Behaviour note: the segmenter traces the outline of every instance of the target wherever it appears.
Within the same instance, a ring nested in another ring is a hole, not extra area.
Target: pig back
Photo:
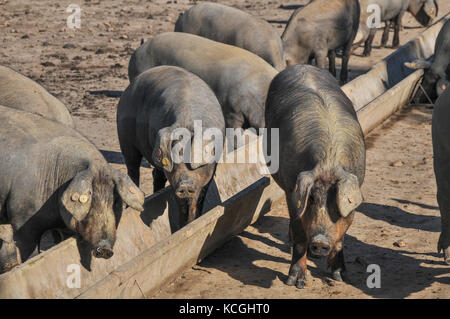
[[[363,181],[365,168],[365,149],[363,133],[356,116],[352,103],[342,91],[334,78],[326,71],[307,65],[296,65],[286,69],[274,78],[270,87],[266,104],[266,124],[268,128],[279,128],[280,148],[280,170],[279,177],[284,185],[293,185],[298,174],[303,171],[311,170],[318,165],[330,168],[340,165],[345,169],[358,177],[361,185]]]
[[[73,120],[68,110],[65,105],[41,86],[32,80],[17,72],[7,67],[0,65],[0,103],[1,105],[26,111],[40,115],[46,118],[63,124],[73,128],[74,124]]]

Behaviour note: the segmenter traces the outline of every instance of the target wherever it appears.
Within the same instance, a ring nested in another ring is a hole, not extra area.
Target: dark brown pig
[[[130,176],[135,184],[139,185],[140,165],[143,156],[153,165],[154,193],[163,188],[168,179],[176,196],[181,212],[180,220],[182,225],[193,221],[202,210],[202,201],[216,168],[216,161],[210,161],[203,157],[197,161],[188,157],[186,161],[175,161],[173,152],[177,141],[174,132],[184,130],[193,138],[195,133],[201,139],[205,129],[214,129],[221,135],[218,147],[223,147],[223,137],[225,125],[221,107],[213,91],[197,76],[181,68],[173,66],[160,66],[148,70],[138,75],[122,95],[118,106],[117,117],[117,125],[120,144]],[[201,121],[201,131],[195,132],[195,121]],[[222,153],[215,149],[217,158]],[[204,151],[198,148],[193,150]]]
[[[372,43],[377,30],[376,27],[371,28],[367,25],[369,16],[379,12],[381,21],[385,22],[385,25],[380,46],[381,48],[386,46],[389,36],[389,31],[392,24],[394,27],[394,34],[392,48],[397,48],[400,43],[400,30],[402,26],[402,21],[404,14],[408,11],[423,26],[428,26],[438,14],[438,5],[436,0],[360,0],[361,8],[360,35],[359,42],[365,41],[365,46],[363,56],[370,56],[372,48]],[[378,11],[369,14],[370,9],[374,8],[378,7]]]
[[[14,232],[13,238],[20,251],[22,260],[26,260],[36,251],[40,238],[48,229],[66,227],[80,235],[89,245],[95,257],[108,258],[112,256],[116,235],[116,230],[123,208],[123,202],[138,210],[143,210],[144,195],[125,173],[115,170],[109,165],[95,146],[79,133],[67,126],[28,112],[0,106],[0,204],[0,223],[11,225]]]
[[[416,60],[410,63],[405,63],[406,66],[413,69],[424,69],[424,75],[422,83],[423,89],[425,93],[420,89],[418,90],[414,100],[416,103],[427,102],[429,98],[435,101],[439,95],[449,87],[450,87],[450,19],[446,22],[440,31],[436,39],[434,51],[434,55],[432,61],[421,59]]]
[[[351,224],[354,216],[354,211],[362,201],[360,186],[363,182],[365,169],[365,145],[362,131],[351,102],[341,90],[335,79],[326,71],[307,65],[295,65],[286,69],[276,76],[269,87],[265,116],[269,141],[272,135],[271,129],[279,128],[279,171],[271,175],[285,192],[290,216],[289,235],[293,246],[292,261],[286,284],[301,288],[305,285],[307,252],[320,256],[327,256],[334,280],[342,280],[345,274],[345,268],[343,248],[344,235]],[[272,152],[269,145],[267,155]]]
[[[443,250],[444,256],[444,261],[450,266],[450,163],[450,87],[448,87],[440,96],[437,100],[434,106],[432,121],[432,135],[434,159],[434,169],[437,186],[437,200],[439,205],[441,217],[441,232],[438,244],[438,253]]]
[[[357,33],[360,15],[360,9],[358,0],[316,0],[303,7],[296,10],[290,18],[282,36],[284,55],[288,66],[295,64],[305,64],[309,62],[314,58],[318,67],[325,69],[328,56],[329,70],[336,77],[335,57],[336,59],[336,49],[342,48],[342,66],[340,76],[341,83],[346,83],[348,76],[348,63],[353,42]]]
[[[0,105],[18,109],[40,115],[48,119],[53,120],[73,128],[74,124],[73,120],[66,106],[44,88],[40,85],[32,80],[8,67],[0,65]]]
[[[185,32],[195,34],[216,41],[236,46],[247,50],[261,57],[275,68],[280,71],[286,67],[285,63],[281,39],[279,33],[265,20],[254,16],[241,10],[218,3],[204,2],[196,5],[180,15],[175,26],[175,32]]]
[[[152,67],[163,65],[171,65],[181,67],[198,76],[212,89],[221,105],[227,128],[264,128],[264,104],[270,82],[277,73],[275,69],[260,57],[244,49],[218,42],[192,34],[176,32],[167,32],[155,36],[141,45],[132,55],[129,62],[128,71],[131,83],[139,74]]]

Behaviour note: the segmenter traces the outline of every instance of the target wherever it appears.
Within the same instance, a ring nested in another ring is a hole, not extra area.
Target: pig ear
[[[313,171],[306,171],[299,174],[294,191],[292,197],[294,201],[294,204],[297,210],[300,218],[302,216],[306,209],[308,202],[310,191],[314,183],[315,177]]]
[[[337,184],[337,204],[340,214],[344,217],[346,217],[355,209],[362,203],[363,199],[362,193],[361,193],[357,177],[353,174],[345,172],[339,180]]]
[[[209,141],[211,142],[203,142],[203,147],[202,147],[198,149],[193,145],[195,145],[194,141],[192,144],[191,151],[191,160],[190,165],[192,169],[196,169],[203,166],[214,162],[215,156],[215,152],[214,141]],[[200,152],[201,157],[201,161],[197,161],[194,156],[195,152]]]
[[[78,221],[84,220],[90,209],[92,200],[92,181],[93,179],[92,172],[87,169],[75,175],[75,176],[61,196],[60,201],[63,207]]]
[[[431,67],[431,62],[427,61],[423,59],[418,59],[412,62],[405,62],[404,65],[409,68],[412,69],[427,69]]]
[[[152,157],[154,164],[170,173],[173,168],[173,163],[171,153],[171,133],[168,127],[167,127],[158,131],[155,144],[152,155]]]
[[[138,211],[142,211],[144,210],[143,206],[145,197],[143,192],[137,187],[129,177],[129,176],[122,172],[114,169],[112,174],[114,183],[115,183],[117,192],[125,203],[132,208]]]

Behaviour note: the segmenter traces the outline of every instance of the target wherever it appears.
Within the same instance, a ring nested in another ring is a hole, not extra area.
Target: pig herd
[[[145,194],[139,189],[141,160],[145,158],[153,168],[153,189],[155,193],[169,183],[178,203],[182,225],[192,222],[201,212],[206,190],[214,177],[217,161],[205,160],[174,161],[174,133],[181,128],[194,136],[195,121],[202,121],[202,131],[213,128],[224,134],[226,128],[266,128],[269,140],[273,129],[279,129],[279,170],[271,175],[285,193],[290,218],[289,236],[292,247],[292,260],[286,284],[304,288],[307,256],[327,256],[333,279],[342,281],[346,278],[343,245],[344,236],[354,217],[354,210],[364,201],[361,189],[365,172],[365,141],[353,105],[336,80],[336,51],[342,55],[341,84],[348,80],[348,62],[352,51],[358,43],[365,42],[364,54],[369,56],[375,30],[366,28],[367,7],[376,3],[381,9],[381,19],[386,25],[381,44],[386,45],[391,22],[395,29],[393,47],[398,46],[402,15],[409,10],[422,25],[428,25],[438,13],[436,0],[315,0],[293,12],[281,37],[269,23],[237,9],[215,3],[201,3],[180,14],[173,32],[162,33],[144,42],[131,56],[128,69],[130,84],[122,94],[117,109],[117,131],[128,174],[112,168],[93,144],[77,131],[67,107],[38,84],[8,67],[0,66],[0,223],[0,273],[5,272],[38,253],[41,236],[50,229],[65,228],[88,244],[95,258],[110,258],[113,254],[117,227],[126,206],[142,212]],[[444,253],[444,260],[450,265],[450,133],[450,91],[447,87],[450,55],[450,24],[446,23],[437,39],[435,61],[416,61],[406,64],[411,68],[427,68],[423,85],[433,99],[442,93],[436,102],[433,120],[434,162],[442,220],[442,231],[438,246]],[[188,141],[189,160],[197,147],[215,159],[223,151],[208,147],[208,140],[194,146],[193,138]],[[181,149],[179,156],[186,158],[185,149]],[[269,142],[265,152],[272,152]]]

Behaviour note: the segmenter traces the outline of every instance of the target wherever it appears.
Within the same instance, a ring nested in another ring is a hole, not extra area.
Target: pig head
[[[215,149],[211,145],[211,141],[202,141],[198,145],[190,139],[183,143],[182,141],[176,142],[171,138],[172,129],[167,127],[159,130],[152,156],[153,162],[158,169],[163,170],[166,177],[172,187],[179,205],[181,226],[183,226],[193,221],[201,211],[203,199],[206,194],[207,188],[215,172],[216,167],[215,156]],[[195,152],[201,152],[201,156],[197,160],[195,157]]]
[[[59,203],[60,213],[67,227],[81,235],[82,238],[89,243],[94,257],[107,259],[113,256],[113,248],[116,237],[116,228],[120,219],[123,207],[122,201],[134,209],[141,211],[143,210],[144,196],[143,192],[135,185],[127,175],[108,166],[98,168],[88,168],[77,173],[66,187],[61,188],[59,196]]]
[[[344,271],[343,265],[334,260],[336,256],[342,249],[343,237],[353,220],[353,212],[363,201],[360,185],[357,176],[345,170],[340,166],[334,170],[317,168],[310,171],[305,171],[299,174],[290,199],[290,206],[294,208],[291,214],[291,226],[302,228],[291,231],[291,242],[299,243],[312,254],[318,256],[328,256],[328,262],[332,269],[334,276],[340,279],[340,271]],[[292,238],[292,234],[296,234],[297,238]]]

